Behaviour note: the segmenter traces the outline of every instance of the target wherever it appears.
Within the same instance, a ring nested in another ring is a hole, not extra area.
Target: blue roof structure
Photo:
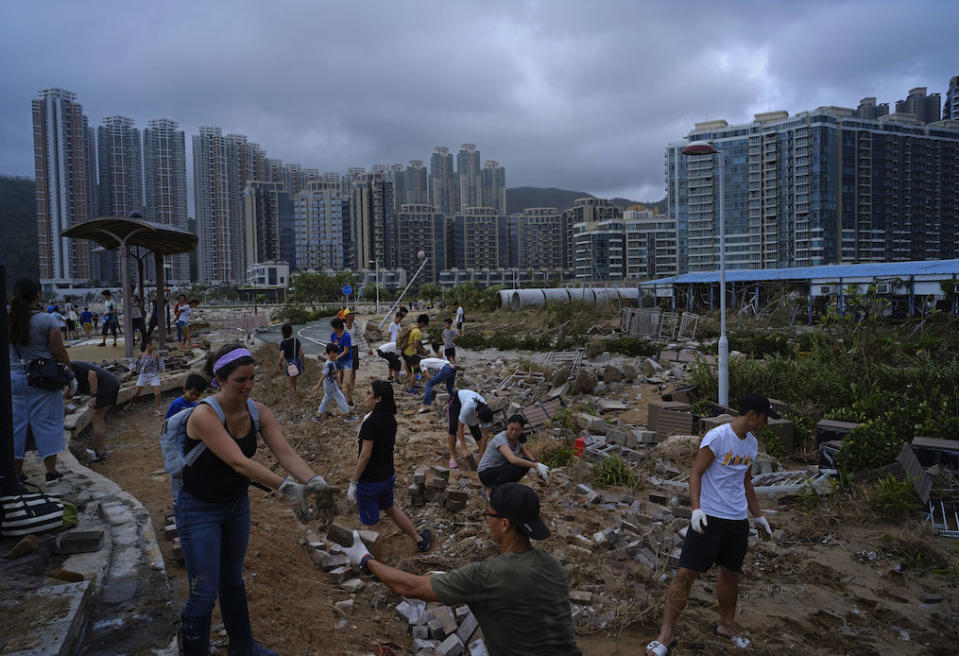
[[[866,277],[879,278],[890,278],[926,275],[950,277],[959,275],[959,259],[933,260],[892,262],[769,269],[726,269],[726,282],[744,282],[810,280]],[[675,284],[718,283],[720,279],[720,271],[710,271],[695,272],[638,283],[642,286],[652,286],[664,284]]]

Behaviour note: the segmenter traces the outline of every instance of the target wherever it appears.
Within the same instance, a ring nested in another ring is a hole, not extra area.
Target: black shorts
[[[108,379],[98,380],[98,385],[94,408],[98,409],[111,406],[116,404],[120,387],[120,381],[115,375]]]
[[[450,358],[455,358],[456,353],[455,348],[456,347],[449,347],[451,348],[446,348],[444,349],[444,353],[448,360]]]
[[[116,338],[118,333],[118,322],[115,320],[107,322],[108,321],[104,321],[102,325],[102,336],[105,337],[110,333],[112,333],[113,337]]]
[[[417,368],[421,359],[420,355],[416,353],[412,355],[407,355],[403,352],[402,357],[404,361],[411,370],[415,371]]]
[[[359,367],[359,352],[357,346],[351,347],[352,359],[352,370],[355,372]]]
[[[454,393],[447,405],[448,423],[448,435],[457,435],[459,418],[458,418],[461,408],[461,404],[458,393]],[[466,424],[475,441],[479,444],[482,438],[482,431],[478,425],[474,425]]]
[[[699,572],[707,572],[714,563],[735,572],[741,571],[747,548],[749,529],[748,519],[730,520],[707,515],[707,524],[703,534],[699,534],[689,526],[680,557],[680,567]]]
[[[398,372],[403,368],[399,356],[393,353],[377,350],[376,353],[382,358],[387,361],[390,372]]]

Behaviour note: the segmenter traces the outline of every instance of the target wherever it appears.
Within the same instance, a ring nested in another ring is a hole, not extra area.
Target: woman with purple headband
[[[175,504],[176,523],[188,574],[190,595],[181,617],[182,653],[187,656],[209,654],[211,616],[215,600],[219,598],[221,616],[229,637],[228,653],[232,656],[275,656],[276,652],[260,646],[253,639],[243,578],[243,567],[250,531],[250,507],[247,489],[250,484],[279,490],[290,499],[295,513],[302,523],[309,519],[309,495],[328,487],[323,477],[315,474],[287,443],[273,414],[267,406],[249,399],[256,373],[253,355],[239,344],[230,344],[208,357],[205,371],[219,391],[212,397],[223,411],[223,421],[211,405],[200,403],[189,417],[186,428],[185,454],[202,443],[206,448],[194,464],[183,468],[183,485]],[[289,473],[284,479],[253,459],[257,449],[257,419],[260,435],[279,463]]]

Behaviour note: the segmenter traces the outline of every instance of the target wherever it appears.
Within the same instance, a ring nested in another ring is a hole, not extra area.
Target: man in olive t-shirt
[[[516,483],[508,483],[493,489],[487,514],[490,533],[501,549],[500,555],[479,563],[471,563],[450,572],[428,576],[417,576],[382,564],[371,556],[355,531],[353,546],[345,551],[351,561],[367,570],[399,594],[408,597],[451,604],[466,603],[478,620],[488,652],[493,656],[517,656],[549,654],[553,656],[582,656],[575,642],[569,595],[569,580],[558,561],[544,551],[532,547],[529,539],[544,539],[549,536],[549,530],[539,517],[539,500],[532,488]]]

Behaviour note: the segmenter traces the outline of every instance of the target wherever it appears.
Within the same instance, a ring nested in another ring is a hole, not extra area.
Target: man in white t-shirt
[[[674,642],[673,631],[679,615],[686,605],[691,587],[697,577],[716,563],[720,566],[717,582],[720,621],[712,630],[716,635],[729,639],[736,648],[747,648],[751,642],[736,629],[735,616],[738,593],[738,579],[746,552],[749,532],[748,516],[752,515],[754,525],[771,534],[769,523],[761,514],[751,480],[751,466],[758,452],[758,442],[755,435],[765,427],[769,417],[779,417],[766,397],[756,394],[748,394],[738,401],[740,414],[729,423],[710,430],[703,438],[689,477],[689,492],[692,515],[684,543],[677,575],[667,592],[661,629],[658,638],[647,645],[646,656],[665,656]]]
[[[465,314],[464,313],[464,309],[462,305],[459,305],[456,311],[454,324],[455,323],[457,330],[461,332],[464,321]]]
[[[395,343],[401,329],[401,324],[405,314],[402,308],[396,312],[396,313],[392,322],[389,324],[388,329],[390,341]]]
[[[454,468],[458,467],[456,449],[457,440],[461,445],[462,458],[472,458],[472,454],[465,440],[464,429],[468,426],[473,437],[479,446],[480,455],[484,454],[493,420],[493,411],[486,403],[484,398],[475,391],[464,389],[460,389],[453,394],[447,407],[448,419],[448,443],[450,459],[449,467]]]

